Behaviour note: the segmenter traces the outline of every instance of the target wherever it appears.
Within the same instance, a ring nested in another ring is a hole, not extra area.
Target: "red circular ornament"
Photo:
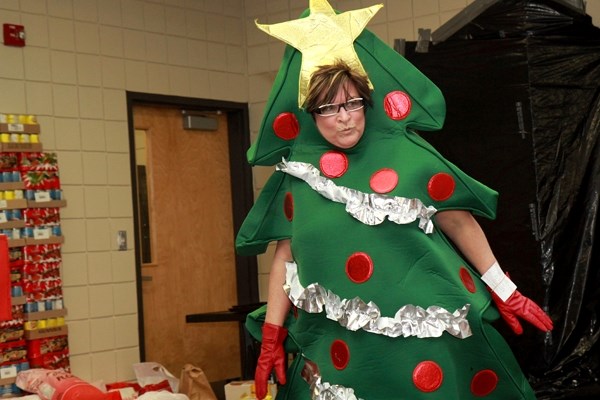
[[[294,113],[289,112],[285,112],[280,114],[274,119],[273,124],[273,129],[276,136],[284,140],[291,140],[296,138],[299,132],[299,124],[297,119]]]
[[[348,345],[342,340],[335,340],[332,344],[330,348],[330,354],[333,364],[336,369],[341,370],[345,369],[349,363],[350,353]]]
[[[348,277],[352,282],[357,283],[363,283],[370,279],[373,272],[373,264],[372,260],[369,255],[363,252],[356,252],[349,257],[346,262],[346,273]]]
[[[330,178],[336,178],[340,177],[347,171],[348,167],[348,160],[347,156],[343,153],[339,151],[328,151],[322,155],[320,159],[320,169],[324,175]]]
[[[475,374],[471,382],[471,391],[474,395],[479,397],[483,397],[488,395],[494,391],[497,385],[498,381],[498,376],[494,371],[490,370],[481,370]]]
[[[450,198],[454,191],[455,187],[455,183],[454,178],[450,175],[446,173],[436,173],[429,181],[427,187],[429,195],[433,200],[438,201],[444,201]]]
[[[436,390],[441,386],[443,379],[443,373],[441,367],[436,363],[432,361],[423,361],[416,366],[413,372],[413,381],[416,387],[423,392],[432,392]]]
[[[286,217],[289,221],[292,221],[293,217],[294,208],[293,203],[293,198],[292,193],[288,192],[285,194],[284,203],[284,213]]]
[[[389,118],[393,120],[401,120],[407,117],[411,110],[412,103],[409,96],[405,93],[401,91],[394,91],[389,93],[385,96],[384,103],[384,107],[385,111]]]
[[[377,193],[388,193],[394,189],[397,185],[398,181],[398,175],[393,169],[387,168],[382,168],[373,174],[370,179],[370,186],[373,191]]]
[[[462,265],[459,271],[460,277],[460,278],[462,282],[465,287],[469,292],[474,293],[476,292],[476,287],[473,279],[471,275],[467,269],[463,266]]]

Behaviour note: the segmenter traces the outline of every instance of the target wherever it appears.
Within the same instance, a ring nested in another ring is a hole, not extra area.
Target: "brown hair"
[[[353,83],[358,92],[358,97],[362,97],[365,103],[372,107],[371,91],[369,84],[368,77],[351,68],[348,64],[341,60],[336,60],[333,64],[320,66],[313,74],[309,83],[308,92],[304,105],[306,112],[313,113],[320,105],[331,103],[336,96],[339,89],[348,83]]]

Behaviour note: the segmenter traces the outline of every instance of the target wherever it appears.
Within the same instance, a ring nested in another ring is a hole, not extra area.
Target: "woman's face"
[[[336,114],[328,116],[321,115],[317,113],[314,114],[315,121],[318,129],[323,138],[336,147],[343,149],[349,149],[356,145],[361,138],[363,134],[365,126],[365,107],[349,112],[342,106]],[[334,104],[343,104],[352,99],[360,97],[353,83],[349,83],[339,89],[336,96],[332,102]]]

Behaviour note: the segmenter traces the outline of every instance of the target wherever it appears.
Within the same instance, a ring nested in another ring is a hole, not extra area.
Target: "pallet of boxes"
[[[0,352],[0,397],[17,397],[22,393],[15,384],[17,373],[32,368],[59,369],[69,370],[67,327],[65,323],[66,310],[63,304],[61,270],[61,247],[63,240],[60,223],[60,209],[67,205],[62,195],[56,154],[43,152],[40,136],[41,130],[35,116],[0,114],[0,281],[3,287],[10,287],[10,297],[0,302]]]

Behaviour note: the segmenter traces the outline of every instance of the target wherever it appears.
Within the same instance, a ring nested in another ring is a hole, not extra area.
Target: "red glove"
[[[480,278],[486,283],[499,310],[502,317],[512,330],[518,335],[522,334],[523,330],[518,318],[522,318],[544,332],[552,330],[553,324],[548,315],[534,302],[516,290],[516,286],[510,279],[509,273],[504,273],[496,261],[494,262]]]
[[[530,299],[524,296],[516,289],[514,292],[505,302],[500,299],[496,293],[492,292],[492,297],[498,308],[502,317],[512,330],[518,335],[522,334],[523,329],[517,317],[519,317],[545,332],[553,329],[553,324],[549,316],[534,302]]]
[[[286,366],[286,355],[283,347],[283,343],[288,333],[287,329],[283,327],[268,323],[264,323],[262,329],[262,341],[261,350],[255,373],[255,392],[257,399],[261,400],[267,396],[268,380],[270,373],[274,369],[278,380],[280,384],[286,384],[286,378],[285,372]]]

